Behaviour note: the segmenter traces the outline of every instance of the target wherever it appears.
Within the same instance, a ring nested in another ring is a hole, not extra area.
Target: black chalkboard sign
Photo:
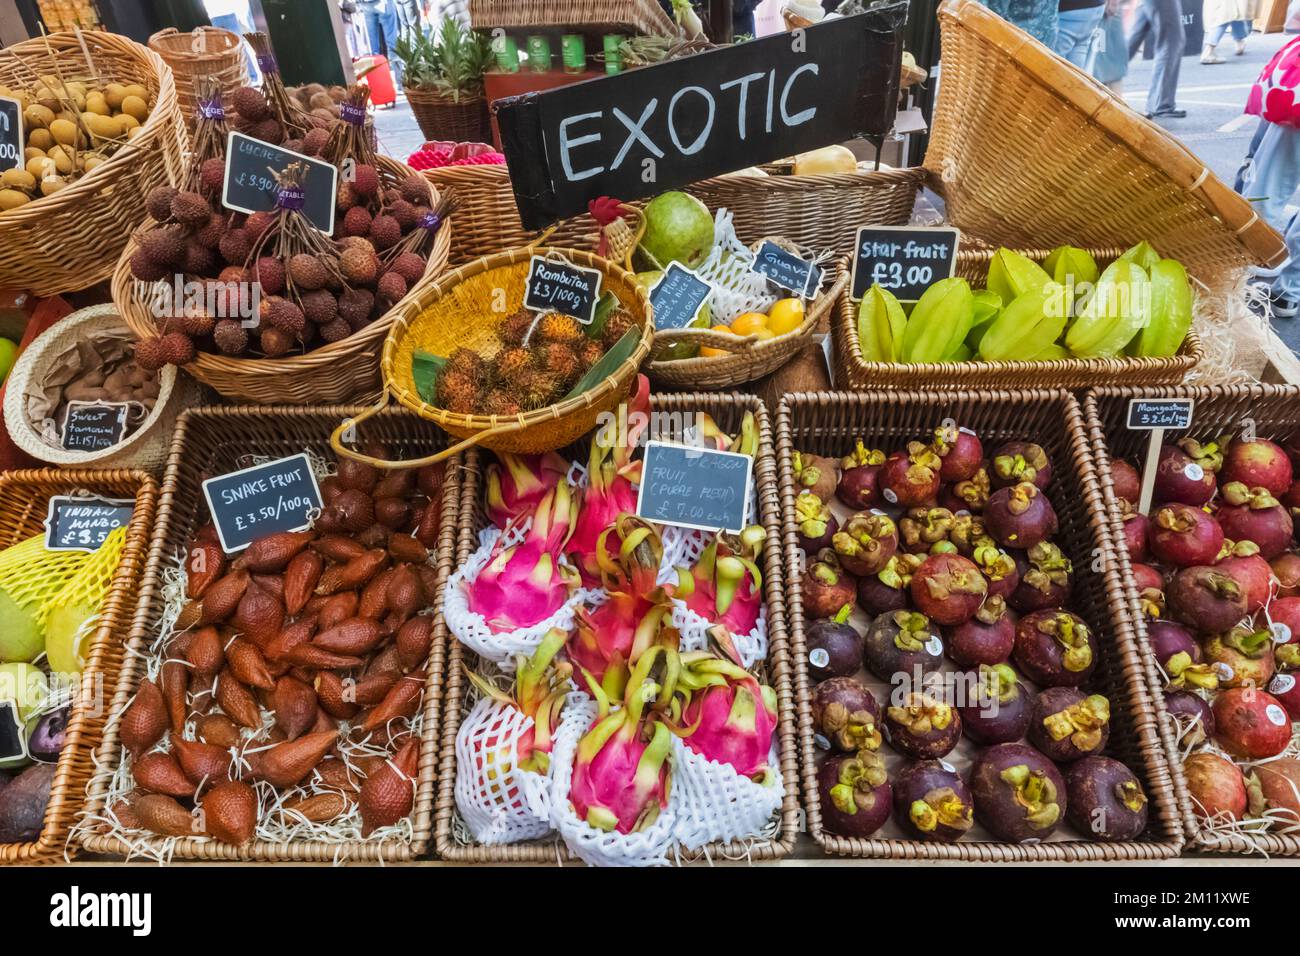
[[[529,229],[543,228],[558,219],[586,212],[590,200],[609,195],[628,202],[734,170],[840,142],[858,135],[884,137],[895,119],[907,2],[897,2],[807,28],[670,60],[617,75],[499,100],[493,104],[523,225]]]
[[[273,173],[282,172],[291,162],[304,162],[307,168],[303,186],[303,212],[317,229],[326,234],[333,233],[337,189],[338,169],[330,163],[269,144],[231,130],[228,138],[222,204],[227,208],[247,213],[272,210],[276,206],[278,191]]]
[[[96,497],[56,496],[50,499],[47,507],[45,548],[52,551],[96,551],[111,532],[130,523],[134,508],[134,501],[129,499],[112,499]]]
[[[1131,430],[1143,430],[1164,429],[1183,430],[1191,427],[1194,400],[1190,398],[1180,399],[1131,399],[1128,408],[1127,427]]]
[[[19,720],[16,703],[12,700],[2,700],[0,704],[0,761],[27,757],[28,753],[23,726]],[[23,690],[19,689],[18,697],[23,697]]]
[[[111,403],[72,401],[68,405],[61,437],[62,447],[66,450],[93,452],[113,447],[121,441],[125,431],[129,406],[125,403]]]
[[[544,256],[534,255],[531,260],[526,285],[524,304],[526,308],[541,312],[557,311],[573,317],[582,324],[590,325],[594,320],[603,278],[598,270],[582,268],[569,263],[549,260]]]
[[[305,530],[310,526],[314,515],[322,506],[322,497],[307,454],[301,454],[254,466],[204,481],[202,488],[223,549],[227,554],[243,550],[255,539],[277,532]]]
[[[753,459],[743,454],[710,450],[695,446],[650,441],[646,444],[642,478],[638,497],[637,514],[650,521],[710,531],[724,530],[738,533],[747,521]]]
[[[798,296],[811,298],[820,286],[822,274],[821,267],[782,248],[769,239],[762,243],[750,267],[751,271],[758,273]]]
[[[666,330],[687,328],[712,292],[712,286],[695,272],[677,262],[673,262],[649,293],[656,329]]]
[[[857,231],[852,277],[852,298],[857,301],[876,283],[902,301],[917,301],[929,286],[954,274],[960,231],[950,227],[923,228],[915,227],[864,226]]]
[[[22,109],[21,104],[15,99],[0,96],[0,172],[24,165],[24,133],[21,119]]]

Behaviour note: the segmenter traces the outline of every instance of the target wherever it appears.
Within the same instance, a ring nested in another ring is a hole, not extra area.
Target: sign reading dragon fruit
[[[646,443],[642,480],[638,494],[637,514],[648,521],[701,530],[739,532],[746,526],[752,478],[752,459],[747,455],[655,441]]]

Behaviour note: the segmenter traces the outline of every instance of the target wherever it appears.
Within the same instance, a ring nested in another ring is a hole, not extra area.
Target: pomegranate
[[[1180,567],[1211,564],[1216,561],[1224,540],[1224,532],[1215,520],[1199,508],[1182,504],[1162,505],[1152,517],[1148,539],[1150,550],[1159,562]]]
[[[1230,689],[1218,694],[1212,705],[1215,718],[1215,740],[1225,751],[1241,759],[1258,760],[1280,754],[1291,741],[1291,719],[1277,699],[1265,691],[1252,687]]]
[[[1199,818],[1206,821],[1219,819],[1240,820],[1245,816],[1248,802],[1245,783],[1240,770],[1231,762],[1207,751],[1191,754],[1184,762],[1183,767],[1189,791],[1193,801],[1193,813]]]
[[[1261,486],[1274,496],[1284,495],[1289,489],[1293,480],[1292,465],[1285,451],[1277,444],[1268,440],[1258,439],[1254,441],[1233,441],[1228,447],[1220,473],[1220,484],[1238,482],[1252,488]]]

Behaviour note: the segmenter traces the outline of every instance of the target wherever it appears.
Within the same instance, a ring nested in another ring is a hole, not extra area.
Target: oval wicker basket
[[[217,83],[226,106],[233,91],[248,82],[247,63],[241,39],[236,33],[210,26],[201,26],[190,32],[182,32],[170,27],[153,34],[148,41],[149,48],[159,54],[173,73],[179,103],[188,127],[193,128],[196,100],[193,84],[198,77],[210,77]]]
[[[406,87],[404,93],[424,137],[429,140],[443,140],[457,142],[491,142],[491,135],[486,96],[478,95],[457,101],[436,91],[414,87]]]
[[[417,290],[395,313],[381,359],[385,393],[376,407],[338,426],[330,441],[337,453],[383,468],[414,467],[440,460],[473,445],[514,453],[538,453],[562,447],[594,428],[599,414],[613,410],[628,395],[638,369],[649,352],[653,327],[649,299],[632,274],[609,260],[581,250],[528,246],[485,257],[456,269]],[[642,322],[642,337],[632,355],[592,389],[549,406],[508,417],[457,414],[426,403],[417,392],[411,365],[416,348],[447,356],[456,348],[488,349],[496,339],[495,329],[502,320],[522,307],[525,280],[533,254],[561,254],[576,265],[603,273],[603,289],[616,295],[621,305]],[[418,461],[382,461],[361,455],[343,446],[343,435],[382,409],[390,393],[400,403],[463,441],[438,454]],[[507,297],[501,312],[488,312],[488,305],[502,289]]]
[[[419,288],[443,272],[450,248],[454,217],[449,217],[436,233],[423,280],[383,316],[347,338],[301,354],[273,359],[238,358],[201,352],[184,370],[228,399],[257,404],[283,404],[308,405],[345,402],[372,397],[379,388],[378,358],[381,344],[402,307],[415,299]],[[128,263],[136,247],[132,240],[123,252],[113,273],[112,294],[114,304],[138,338],[154,336],[158,328],[146,305],[136,297],[137,286]],[[382,155],[377,159],[382,180],[392,183],[414,173],[408,167]]]
[[[0,85],[26,87],[39,75],[60,71],[69,80],[91,75],[100,80],[143,84],[148,90],[154,105],[138,136],[122,146],[106,161],[55,194],[0,214],[0,286],[26,290],[40,297],[80,290],[109,278],[132,230],[145,218],[145,195],[156,185],[180,183],[184,172],[185,130],[172,73],[156,53],[124,37],[98,30],[79,33],[59,33],[9,46],[0,59]]]
[[[40,335],[26,348],[10,373],[4,395],[4,420],[9,435],[20,449],[35,458],[61,467],[130,468],[159,473],[165,465],[177,416],[200,398],[199,387],[173,366],[165,366],[160,373],[160,390],[153,409],[135,431],[115,446],[95,452],[71,451],[51,446],[43,440],[26,411],[25,395],[29,382],[43,380],[53,360],[75,344],[87,332],[97,329],[118,329],[123,339],[133,338],[112,304],[86,308],[68,316]]]

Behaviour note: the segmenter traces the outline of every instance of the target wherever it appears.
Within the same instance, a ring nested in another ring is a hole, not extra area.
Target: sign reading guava
[[[906,3],[897,3],[810,27],[668,61],[613,76],[501,100],[493,103],[523,225],[532,230],[587,210],[590,199],[611,195],[625,201],[647,197],[713,176],[844,141],[857,135],[884,136],[890,131],[896,111]]]

